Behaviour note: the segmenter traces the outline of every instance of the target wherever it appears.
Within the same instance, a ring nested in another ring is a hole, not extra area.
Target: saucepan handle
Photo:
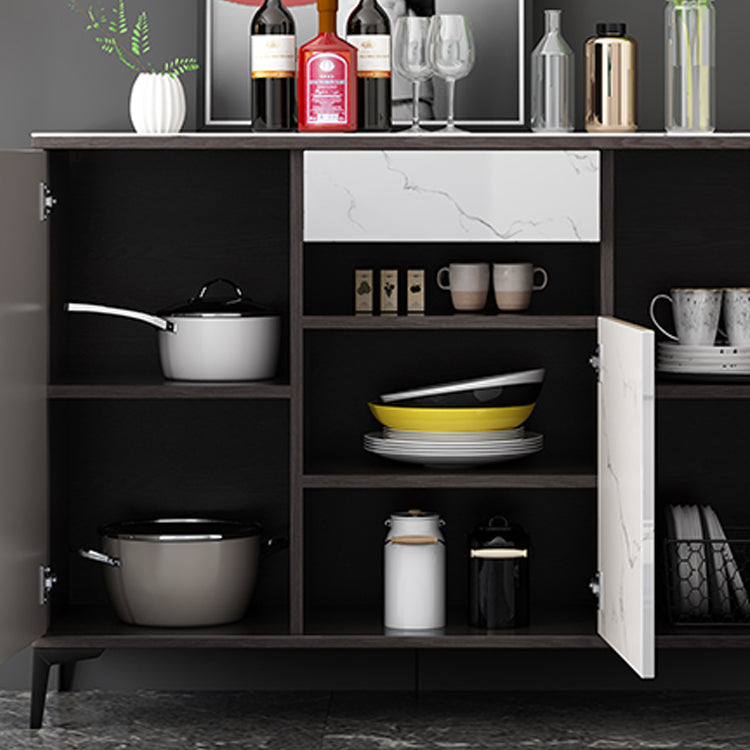
[[[95,304],[71,302],[66,305],[67,312],[78,312],[102,314],[128,318],[140,321],[146,323],[163,331],[174,332],[175,328],[172,322],[164,318],[139,311]]]

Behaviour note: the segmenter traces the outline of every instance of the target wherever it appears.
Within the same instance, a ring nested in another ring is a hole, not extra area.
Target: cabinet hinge
[[[601,610],[603,601],[603,576],[601,571],[597,571],[593,578],[589,581],[589,587],[592,593],[597,599],[598,610]]]
[[[597,375],[597,381],[602,383],[602,352],[601,345],[597,344],[594,352],[589,359],[589,363],[592,368],[596,371]]]
[[[39,601],[40,605],[44,605],[48,603],[49,595],[57,581],[57,576],[52,570],[50,566],[42,565],[39,568]]]
[[[39,187],[39,221],[45,221],[49,216],[53,208],[57,203],[57,199],[53,196],[49,187],[45,182],[40,182]]]

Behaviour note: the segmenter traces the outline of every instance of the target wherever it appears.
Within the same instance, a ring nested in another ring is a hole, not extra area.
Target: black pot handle
[[[260,558],[263,560],[275,553],[288,548],[289,546],[289,540],[285,537],[271,537],[261,543]]]
[[[235,299],[240,300],[244,299],[243,293],[240,287],[232,281],[225,278],[215,278],[205,283],[200,290],[196,299],[203,300],[210,286],[221,283],[231,286],[235,294]]]

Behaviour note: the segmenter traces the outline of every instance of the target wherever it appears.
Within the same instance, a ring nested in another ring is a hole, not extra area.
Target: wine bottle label
[[[313,53],[307,60],[306,67],[307,94],[306,99],[307,107],[306,120],[309,125],[339,124],[349,125],[349,62],[343,55],[327,52]]]
[[[357,48],[357,69],[358,77],[367,77],[388,78],[391,74],[390,36],[386,34],[371,35],[349,35],[346,40]]]
[[[263,34],[261,35],[252,35],[251,54],[251,78],[293,78],[295,74],[296,54],[295,35]]]

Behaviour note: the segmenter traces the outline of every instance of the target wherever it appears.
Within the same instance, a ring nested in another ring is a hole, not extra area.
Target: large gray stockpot
[[[105,564],[105,582],[110,599],[119,618],[130,624],[166,627],[191,627],[224,624],[241,619],[248,607],[254,591],[260,558],[287,545],[286,540],[275,538],[261,544],[261,525],[224,520],[184,518],[118,522],[101,527],[102,551],[79,549],[80,556]]]

